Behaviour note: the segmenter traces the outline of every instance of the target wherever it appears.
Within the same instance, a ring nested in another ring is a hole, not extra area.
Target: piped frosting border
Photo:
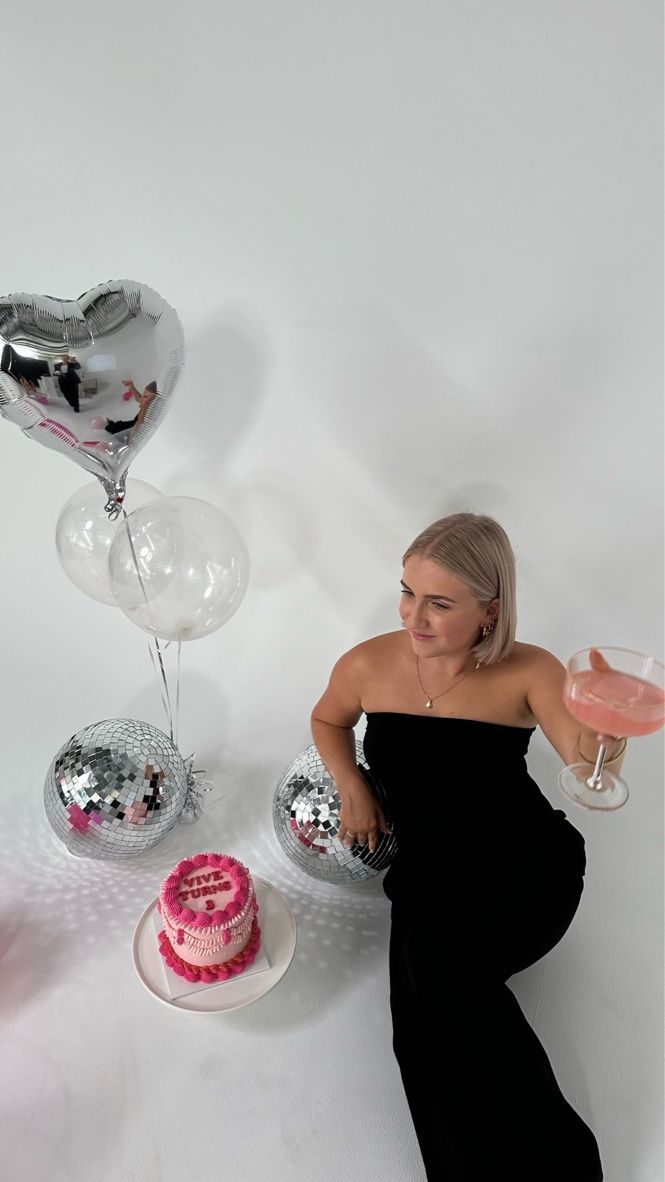
[[[161,885],[159,899],[159,910],[175,925],[198,929],[225,926],[234,922],[246,908],[250,895],[250,879],[248,870],[243,864],[231,856],[207,852],[183,860],[177,864]],[[230,878],[235,889],[234,895],[225,908],[207,912],[196,912],[179,901],[178,896],[183,880],[205,867],[222,872]]]
[[[260,946],[261,932],[256,918],[254,918],[249,941],[243,950],[231,959],[220,964],[201,966],[194,966],[183,960],[178,956],[164,931],[159,932],[159,950],[166,963],[172,971],[191,982],[210,983],[227,980],[247,968],[255,959]]]

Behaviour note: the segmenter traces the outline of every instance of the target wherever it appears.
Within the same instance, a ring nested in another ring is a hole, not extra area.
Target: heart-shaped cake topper
[[[107,510],[114,517],[121,510],[127,470],[137,452],[151,438],[168,409],[184,364],[184,335],[176,311],[156,292],[139,282],[119,280],[104,283],[73,300],[19,293],[0,298],[0,414],[43,445],[61,452],[99,478],[107,494]]]

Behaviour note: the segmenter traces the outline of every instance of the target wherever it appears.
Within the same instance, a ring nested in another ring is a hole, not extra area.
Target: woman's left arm
[[[578,722],[564,705],[563,694],[566,673],[563,665],[554,655],[543,649],[534,649],[530,655],[528,670],[527,702],[530,710],[549,742],[567,765],[579,762],[595,763],[599,745],[596,732]],[[622,738],[608,745],[607,762],[612,761],[615,769],[620,768],[626,744]]]

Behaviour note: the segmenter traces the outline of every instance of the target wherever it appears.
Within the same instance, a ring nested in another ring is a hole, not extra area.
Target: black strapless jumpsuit
[[[527,772],[525,756],[533,730],[456,718],[377,712],[368,714],[364,748],[368,765],[385,789],[399,851],[383,882],[392,906],[390,974],[393,1045],[430,1182],[601,1182],[603,1174],[595,1136],[562,1095],[545,1051],[505,981],[536,962],[557,944],[571,923],[581,898],[586,861],[583,838],[560,810],[554,810]]]

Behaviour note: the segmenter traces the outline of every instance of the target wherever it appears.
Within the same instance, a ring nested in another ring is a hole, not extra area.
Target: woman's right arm
[[[359,646],[342,657],[335,665],[327,688],[312,712],[311,723],[314,742],[323,762],[334,780],[341,802],[340,828],[337,835],[348,844],[352,844],[354,838],[362,845],[368,844],[371,852],[377,847],[380,832],[390,832],[378,802],[357,767],[354,727],[362,712],[362,689],[365,667],[364,646]]]

